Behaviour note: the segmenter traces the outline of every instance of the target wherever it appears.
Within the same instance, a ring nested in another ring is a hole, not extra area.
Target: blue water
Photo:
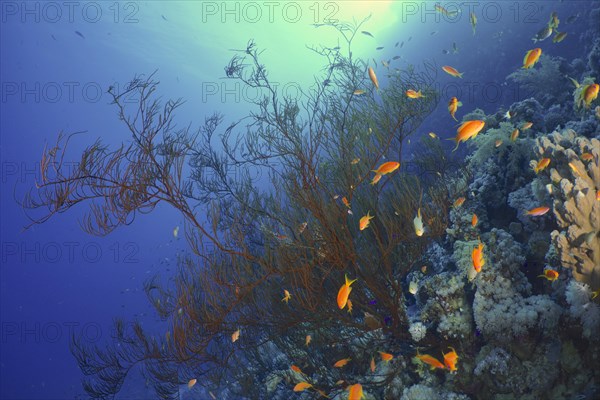
[[[83,376],[69,350],[70,334],[81,335],[100,345],[110,341],[113,318],[140,319],[146,328],[164,335],[165,326],[155,314],[142,289],[144,281],[156,274],[166,280],[175,273],[177,252],[189,250],[183,238],[174,239],[173,228],[184,223],[174,208],[162,203],[150,215],[138,215],[133,223],[101,238],[83,233],[78,222],[88,209],[83,204],[23,231],[29,220],[19,203],[39,178],[39,161],[45,144],[52,145],[59,132],[86,131],[74,138],[69,155],[76,158],[77,152],[98,138],[113,147],[129,138],[106,91],[110,85],[122,87],[137,74],[156,73],[162,98],[183,98],[187,102],[178,110],[176,120],[181,125],[199,126],[214,110],[224,113],[226,123],[246,114],[252,107],[247,94],[224,78],[223,68],[232,56],[230,49],[243,49],[252,37],[265,52],[263,60],[273,80],[304,88],[309,87],[325,62],[305,45],[336,45],[336,32],[311,26],[331,11],[342,19],[372,17],[361,29],[371,32],[375,38],[359,34],[353,46],[355,57],[377,60],[381,86],[387,85],[381,61],[400,55],[404,58],[391,62],[391,67],[431,60],[438,65],[437,83],[442,94],[440,104],[422,126],[419,135],[432,131],[447,139],[455,132],[447,113],[446,99],[456,95],[464,103],[458,115],[480,107],[488,114],[528,96],[504,78],[521,66],[524,53],[533,47],[531,37],[546,24],[551,11],[557,11],[569,36],[563,43],[553,44],[550,38],[539,44],[544,53],[571,59],[583,56],[589,43],[580,35],[587,29],[585,15],[591,8],[590,2],[472,2],[479,18],[474,36],[465,11],[455,21],[433,12],[433,2],[395,2],[371,8],[368,2],[336,3],[336,8],[321,7],[317,17],[312,3],[297,3],[303,13],[298,20],[275,12],[271,23],[264,7],[260,19],[241,3],[227,2],[233,12],[226,13],[222,2],[76,2],[71,16],[63,2],[6,2],[1,2],[0,60],[2,85],[0,119],[1,194],[0,343],[0,399],[70,399],[86,397],[80,382]],[[117,398],[152,398],[141,377],[133,375]],[[440,65],[451,65],[466,74],[460,81],[441,72]],[[567,16],[582,14],[574,24],[565,23]],[[397,41],[405,42],[402,48],[393,46]],[[455,41],[459,53],[451,51]]]

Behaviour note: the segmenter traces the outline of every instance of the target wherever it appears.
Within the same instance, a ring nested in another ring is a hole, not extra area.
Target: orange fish
[[[599,201],[600,201],[600,190],[597,190],[596,193],[596,200]]]
[[[377,78],[375,73],[372,67],[369,67],[368,69],[368,73],[371,80],[378,91],[379,87],[379,86]]]
[[[476,226],[478,222],[478,218],[476,214],[474,213],[472,217],[471,223],[472,225],[472,227],[475,227]]]
[[[543,274],[538,276],[546,279],[552,282],[558,279],[559,275],[559,274],[556,270],[550,269],[545,269]]]
[[[342,196],[342,201],[344,205],[348,208],[351,208],[348,199],[344,196],[343,198]]]
[[[333,366],[333,367],[340,368],[348,364],[348,362],[352,359],[350,358],[346,358],[344,359],[338,360]]]
[[[350,385],[348,388],[349,391],[348,400],[360,400],[364,398],[363,389],[362,390],[362,385],[357,383],[358,384]]]
[[[350,281],[347,277],[347,275],[345,275],[345,283],[339,290],[337,297],[337,303],[339,308],[342,309],[346,306],[348,299],[349,296],[352,290],[351,284],[357,280],[357,279],[352,280]]]
[[[531,122],[526,122],[522,125],[521,129],[524,130],[526,130],[532,127],[533,123]]]
[[[485,122],[481,120],[470,120],[462,123],[457,130],[457,134],[455,138],[447,139],[449,140],[453,140],[456,142],[456,146],[453,151],[456,151],[460,143],[466,141],[471,138],[475,138],[485,125]]]
[[[484,266],[485,262],[485,260],[483,256],[483,249],[484,245],[480,241],[479,245],[472,250],[472,259],[473,267],[478,274],[481,270],[482,266]]]
[[[379,175],[385,175],[394,171],[399,168],[400,164],[399,162],[395,162],[389,161],[391,162],[386,162],[380,165],[378,169],[372,171]]]
[[[547,213],[550,209],[551,208],[543,206],[541,207],[537,207],[530,210],[526,212],[526,215],[537,216],[541,216]]]
[[[460,197],[456,199],[453,204],[453,207],[456,208],[460,207],[465,201],[466,200],[465,197]]]
[[[449,74],[454,77],[457,77],[462,78],[463,73],[459,73],[456,69],[450,66],[443,66],[442,68],[444,72],[448,73]]]
[[[583,102],[586,108],[590,108],[591,104],[598,96],[600,85],[596,83],[593,84],[585,85],[582,89],[577,102],[580,107]]]
[[[452,351],[448,353],[443,353],[444,363],[448,369],[452,372],[453,372],[457,371],[456,364],[459,357],[454,349],[455,348],[449,347]]]
[[[188,381],[187,387],[190,389],[197,383],[197,379],[192,379]]]
[[[511,134],[510,139],[513,143],[518,138],[519,134],[520,133],[518,128],[515,128]]]
[[[291,297],[291,295],[289,291],[288,290],[284,290],[284,298],[281,298],[283,299],[281,300],[286,302],[286,305],[289,301]]]
[[[360,158],[355,158],[351,161],[351,165],[355,165],[359,163],[360,162]]]
[[[458,101],[457,97],[452,97],[449,102],[448,105],[448,110],[452,118],[456,121],[455,114],[458,108],[458,107],[462,106],[462,102]]]
[[[495,143],[495,147],[497,148],[501,146],[502,142],[502,140],[496,140]]]
[[[421,361],[429,365],[432,370],[436,369],[437,368],[444,369],[445,365],[441,363],[438,359],[427,354],[422,355],[417,352],[416,358],[417,358]]]
[[[439,137],[433,132],[429,132],[428,135],[433,139],[435,139]]]
[[[594,158],[593,154],[587,152],[582,154],[581,154],[580,158],[584,161],[592,161]]]
[[[240,334],[240,329],[238,329],[238,330],[234,332],[231,336],[232,343],[236,342],[239,338]]]
[[[374,185],[378,183],[382,177],[382,175],[380,174],[376,174],[371,182],[371,185]]]
[[[529,50],[526,54],[523,61],[523,65],[522,68],[524,69],[528,69],[534,66],[537,61],[538,61],[540,56],[542,52],[541,48],[534,48],[536,49]]]
[[[306,335],[305,342],[305,346],[307,346],[311,343],[312,339],[311,335]]]
[[[295,372],[301,374],[302,374],[302,372],[300,368],[295,365],[291,365],[290,369]]]
[[[407,98],[408,97],[414,99],[425,97],[420,90],[418,92],[412,89],[410,89],[406,91]]]
[[[348,299],[347,302],[348,309],[348,313],[351,313],[353,308],[353,305],[350,299]]]
[[[374,218],[374,216],[370,216],[370,211],[368,211],[367,215],[362,217],[359,222],[359,228],[361,231],[365,229],[369,226],[370,222],[370,220]]]
[[[374,357],[372,357],[370,363],[370,369],[372,373],[374,373],[376,368],[376,365]]]
[[[295,386],[293,389],[294,392],[300,392],[312,387],[312,384],[303,381],[295,385]]]
[[[382,359],[382,361],[387,362],[391,361],[393,359],[393,355],[389,353],[379,351],[379,353]]]
[[[541,158],[543,159],[539,160],[537,164],[534,168],[534,170],[536,174],[545,169],[550,163],[550,158]]]

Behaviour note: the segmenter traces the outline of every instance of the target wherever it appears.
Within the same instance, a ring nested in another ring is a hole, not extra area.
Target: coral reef
[[[426,327],[423,323],[419,322],[416,322],[409,325],[409,332],[414,342],[418,342],[422,340],[425,336],[427,332],[427,328]]]
[[[541,54],[539,61],[540,67],[528,69],[520,69],[510,74],[507,78],[514,81],[519,84],[520,90],[524,90],[529,96],[533,96],[542,106],[546,107],[552,104],[560,103],[562,101],[567,88],[567,83],[563,77],[564,73],[560,70],[565,68],[560,65],[565,63],[564,59]],[[548,82],[554,83],[548,86]]]
[[[530,296],[531,286],[525,276],[521,271],[521,266],[525,260],[522,251],[522,247],[514,240],[510,234],[501,230],[492,229],[487,240],[488,248],[492,249],[488,254],[489,261],[478,275],[475,281],[477,288],[473,303],[474,319],[478,329],[482,333],[491,341],[496,341],[502,343],[509,343],[515,339],[521,337],[534,330],[543,334],[548,334],[555,328],[561,313],[561,308],[545,295]]]
[[[596,340],[600,340],[598,333],[600,330],[600,305],[592,301],[592,294],[588,285],[574,281],[570,281],[566,290],[566,299],[569,306],[569,315],[575,319],[580,320],[583,330],[583,335],[589,339]]]
[[[590,139],[578,136],[574,131],[567,129],[563,133],[555,132],[537,139],[535,149],[539,157],[549,157],[552,161],[549,173],[541,175],[542,184],[551,185],[554,214],[560,230],[554,230],[551,235],[553,244],[561,265],[571,269],[574,277],[579,281],[590,285],[594,291],[600,287],[600,202],[596,199],[600,184],[600,141],[594,138]],[[592,159],[582,159],[582,154],[590,154]]]
[[[412,386],[405,389],[402,395],[401,400],[429,400],[433,399],[444,400],[467,400],[471,399],[468,396],[447,391],[421,384],[417,384]]]

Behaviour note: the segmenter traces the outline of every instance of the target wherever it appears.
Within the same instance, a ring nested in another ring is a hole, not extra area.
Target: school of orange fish
[[[431,370],[442,369],[452,373],[457,371],[458,353],[450,346],[450,352],[442,354],[443,362],[429,354],[420,354],[418,350],[415,358],[429,366]],[[455,141],[456,145],[453,151],[457,150],[459,144],[475,137],[484,129],[485,122],[481,120],[471,120],[461,123],[454,138],[448,139]],[[559,18],[554,11],[547,26],[535,36],[534,42],[545,39],[555,32],[554,44],[560,42],[567,36],[566,32],[557,32]],[[344,283],[340,288],[337,295],[337,304],[339,309],[348,308],[348,312],[352,312],[352,303],[350,299],[353,284],[357,279],[350,280],[346,274]],[[591,104],[598,96],[600,85],[594,83],[583,86],[577,102],[589,110]],[[289,368],[303,380],[293,387],[293,392],[300,392],[310,389],[314,390],[322,396],[328,397],[325,392],[314,387],[298,366],[293,365]],[[400,166],[399,162],[389,161],[382,164],[372,171],[375,175],[370,183],[375,186],[383,177],[396,171]],[[485,264],[484,245],[479,239],[478,245],[471,250],[472,266],[475,272],[480,273]],[[522,69],[532,69],[542,54],[541,48],[534,48],[525,53]],[[347,384],[348,400],[358,400],[365,397],[361,383]],[[419,207],[413,222],[415,235],[419,237],[425,233],[425,228]],[[462,104],[456,97],[452,97],[448,104],[448,110],[451,117],[457,121],[455,114]],[[541,206],[525,211],[525,214],[534,217],[544,216],[551,207]],[[361,232],[367,229],[375,216],[368,213],[359,219],[358,227]],[[532,169],[537,175],[551,164],[551,158],[541,158]],[[559,272],[547,267],[539,277],[544,278],[551,282],[558,280]],[[515,128],[509,139],[513,142],[517,140],[520,132],[532,128],[533,122],[525,122],[519,128]],[[405,92],[408,98],[417,100],[426,96],[420,90],[410,89]],[[462,78],[463,74],[451,66],[443,65],[442,70],[453,77]],[[379,91],[379,83],[374,69],[368,66],[368,75],[375,89]],[[351,362],[353,358],[343,358],[333,364],[333,368],[342,368]],[[382,362],[388,363],[393,360],[394,355],[378,350]],[[451,12],[439,5],[435,5],[436,11],[447,16],[456,16],[456,11]],[[292,297],[288,289],[283,289],[284,297],[280,300],[288,304]],[[474,34],[477,21],[475,14],[471,13],[469,18]],[[453,203],[454,208],[460,207],[465,201],[466,197],[459,197]],[[344,195],[341,202],[348,209],[348,213],[352,214],[350,202]],[[231,341],[236,342],[240,336],[240,328],[231,334]],[[580,156],[583,161],[591,161],[594,155],[585,153]],[[371,372],[375,372],[377,365],[373,356],[369,367]],[[478,216],[473,213],[471,223],[474,228],[478,222]],[[355,89],[352,95],[363,95],[367,90]],[[305,221],[298,229],[299,233],[304,232],[308,225]],[[311,334],[305,337],[305,346],[309,345],[312,339]],[[580,175],[576,167],[571,162],[569,165],[573,172]],[[197,379],[191,379],[188,383],[189,389],[195,385]],[[514,116],[508,111],[504,117],[509,120]],[[435,140],[439,137],[431,131],[428,135]],[[356,158],[351,161],[352,166],[358,164],[360,159]],[[495,144],[496,148],[502,145],[502,140],[497,140]],[[580,87],[578,82],[569,77],[576,87]],[[596,194],[596,200],[600,201],[600,189]],[[346,382],[341,380],[336,383],[341,385]],[[372,36],[369,32],[364,31],[361,33]],[[594,297],[600,294],[596,291]],[[340,198],[337,194],[334,199]]]

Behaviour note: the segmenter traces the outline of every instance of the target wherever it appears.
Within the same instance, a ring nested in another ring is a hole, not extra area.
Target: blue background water
[[[505,76],[521,67],[524,53],[533,47],[531,37],[547,23],[551,11],[557,11],[568,39],[557,45],[549,39],[539,44],[545,53],[571,59],[584,55],[586,12],[591,9],[590,2],[463,2],[462,12],[455,20],[433,12],[433,2],[407,2],[293,3],[279,2],[271,20],[262,3],[255,9],[230,1],[226,13],[221,2],[91,2],[75,3],[72,16],[64,3],[2,2],[0,34],[2,87],[0,125],[1,187],[0,350],[0,398],[5,399],[61,399],[85,397],[80,382],[82,375],[68,349],[71,331],[101,345],[109,341],[113,318],[141,319],[145,327],[163,335],[165,328],[158,320],[142,290],[143,282],[156,273],[166,280],[176,271],[176,253],[187,249],[184,239],[175,240],[172,228],[183,223],[176,211],[166,205],[105,237],[93,237],[81,231],[78,220],[87,209],[82,205],[22,232],[29,221],[18,203],[39,178],[39,162],[45,142],[52,146],[59,132],[88,131],[73,140],[70,155],[75,161],[79,151],[97,138],[114,147],[129,138],[105,90],[111,85],[122,87],[136,74],[156,71],[162,98],[183,98],[187,101],[178,111],[176,119],[180,125],[198,126],[214,111],[223,112],[227,124],[252,110],[251,95],[225,79],[223,69],[233,54],[229,49],[244,49],[249,39],[255,39],[273,82],[306,88],[313,84],[325,62],[305,45],[337,45],[335,30],[310,26],[330,13],[342,21],[374,14],[361,28],[376,36],[357,35],[352,54],[365,59],[377,59],[380,84],[386,86],[385,70],[380,62],[401,54],[402,58],[391,63],[391,68],[433,59],[439,65],[450,65],[465,73],[462,81],[439,72],[437,81],[443,96],[437,109],[427,120],[418,134],[434,131],[444,138],[453,136],[455,124],[446,110],[447,99],[456,94],[463,103],[457,117],[478,107],[489,113],[527,96],[505,80]],[[148,398],[142,378],[132,377],[118,398]],[[475,37],[468,20],[468,5],[474,5],[478,23]],[[567,17],[580,13],[579,19],[567,25]],[[453,55],[452,42],[457,44],[459,52]],[[402,49],[393,45],[404,40]],[[446,3],[449,9],[459,3]]]

